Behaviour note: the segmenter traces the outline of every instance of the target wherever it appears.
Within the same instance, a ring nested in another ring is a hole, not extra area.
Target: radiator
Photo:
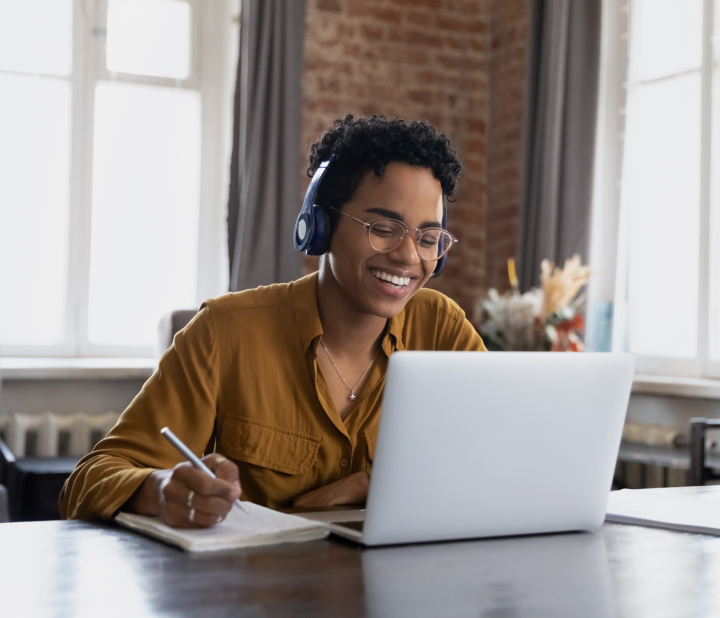
[[[89,414],[82,412],[61,415],[48,412],[37,414],[27,414],[14,412],[0,417],[0,434],[12,453],[18,458],[34,456],[41,457],[82,456],[90,452],[96,443],[103,438],[116,423],[119,417],[119,413],[111,412],[96,414]]]

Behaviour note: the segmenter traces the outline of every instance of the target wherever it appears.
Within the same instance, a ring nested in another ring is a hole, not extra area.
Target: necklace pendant
[[[353,401],[356,399],[356,394],[355,396],[354,392],[351,392],[349,399]]]

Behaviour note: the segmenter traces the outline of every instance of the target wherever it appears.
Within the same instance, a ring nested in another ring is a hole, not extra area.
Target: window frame
[[[710,312],[710,228],[712,177],[712,104],[713,68],[720,63],[713,59],[713,31],[716,7],[715,0],[703,0],[701,89],[699,234],[698,242],[699,262],[697,353],[695,359],[685,359],[637,354],[636,373],[641,374],[701,378],[720,378],[720,362],[709,359]],[[593,284],[595,292],[610,281],[613,288],[612,351],[622,352],[627,350],[627,290],[630,207],[622,197],[620,189],[613,199],[598,200],[597,193],[594,208],[598,213],[593,222],[593,246],[600,244],[601,229],[611,227],[617,230],[617,247],[615,268],[609,267],[612,257],[608,254],[602,255],[602,264],[606,274]],[[619,54],[627,58],[632,33],[631,12],[632,0],[605,0],[607,11],[627,13],[629,24],[624,36],[611,38],[609,45],[618,45]],[[624,131],[614,137],[598,131],[598,153],[604,150],[613,152],[616,160],[622,160]],[[634,86],[627,82],[627,66],[621,68],[616,66],[607,70],[606,79],[616,87],[621,84],[626,93]],[[612,172],[606,164],[604,169],[596,167],[596,185],[612,182],[622,187],[622,178],[618,182],[617,167]],[[600,97],[601,110],[609,102]],[[720,323],[714,327],[720,329]]]
[[[205,2],[201,0],[178,0],[191,5],[191,64],[188,78],[184,80],[110,72],[105,65],[106,20],[108,0],[73,0],[72,69],[70,76],[47,76],[69,81],[71,87],[70,152],[67,276],[65,311],[65,340],[57,345],[3,345],[0,351],[2,357],[154,357],[155,346],[114,346],[91,344],[87,338],[90,271],[90,243],[92,199],[94,104],[96,84],[114,81],[198,90],[201,96],[201,148],[196,295],[196,307],[205,299],[226,292],[228,284],[225,219],[229,180],[232,128],[232,110],[235,69],[233,59],[237,58],[240,2],[236,0]]]

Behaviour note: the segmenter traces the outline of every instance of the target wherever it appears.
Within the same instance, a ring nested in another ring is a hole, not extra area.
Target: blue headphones
[[[302,208],[296,222],[293,238],[295,248],[299,251],[305,251],[307,255],[321,255],[329,251],[331,240],[331,223],[327,211],[320,205],[316,203],[316,199],[322,179],[335,155],[331,153],[328,159],[322,162],[315,172],[305,195]],[[447,258],[447,254],[438,260],[436,267],[431,277],[436,277],[441,274],[445,266]],[[442,228],[447,230],[447,208],[443,207]]]

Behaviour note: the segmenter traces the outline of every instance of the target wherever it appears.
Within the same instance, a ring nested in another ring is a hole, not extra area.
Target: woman
[[[329,249],[321,258],[319,272],[294,282],[230,294],[205,302],[195,319],[178,335],[157,369],[105,439],[79,463],[60,496],[61,513],[68,518],[111,518],[119,509],[161,517],[170,525],[179,527],[210,526],[224,519],[237,497],[271,507],[316,507],[363,503],[367,497],[388,357],[396,350],[485,350],[483,342],[455,303],[438,292],[422,289],[455,239],[443,229],[447,199],[453,196],[460,165],[446,138],[425,122],[389,121],[382,117],[355,119],[348,115],[311,147],[309,176],[330,159],[316,198],[327,216],[330,229]],[[197,454],[210,453],[203,460],[218,476],[214,481],[184,462],[158,432],[166,425]]]

